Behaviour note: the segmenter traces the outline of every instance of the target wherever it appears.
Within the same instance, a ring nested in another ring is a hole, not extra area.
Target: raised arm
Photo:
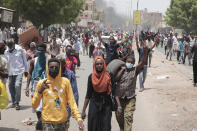
[[[133,37],[133,35],[132,33],[129,37],[119,43],[120,46],[122,46],[122,44],[126,42],[131,38]]]
[[[145,63],[146,63],[147,59],[148,52],[148,48],[147,45],[144,49],[143,47],[143,53],[144,51],[142,60],[137,67],[136,73],[137,73],[136,75],[140,74],[139,73],[143,68]]]
[[[151,52],[155,47],[159,39],[159,37],[157,35],[155,38],[154,45],[150,48]]]
[[[137,50],[139,50],[139,46],[138,37],[136,34],[136,44]]]
[[[97,34],[100,42],[105,46],[106,43],[105,43],[101,37],[100,33],[98,31]]]

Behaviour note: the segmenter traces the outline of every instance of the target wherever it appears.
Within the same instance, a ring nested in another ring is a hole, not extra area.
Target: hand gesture
[[[44,90],[49,88],[49,84],[52,84],[49,82],[47,82],[47,79],[45,80],[44,81],[41,86],[41,87],[38,92],[39,92],[41,95]]]

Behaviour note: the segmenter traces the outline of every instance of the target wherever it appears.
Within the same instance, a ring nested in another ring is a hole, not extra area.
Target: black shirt
[[[194,55],[193,59],[195,63],[196,61],[197,63],[197,43],[195,43],[192,48],[192,52]]]
[[[117,49],[119,48],[119,44],[114,43],[116,44],[111,44],[105,43],[106,53],[107,53],[106,60],[106,64],[109,64],[112,60],[117,59],[118,59]]]

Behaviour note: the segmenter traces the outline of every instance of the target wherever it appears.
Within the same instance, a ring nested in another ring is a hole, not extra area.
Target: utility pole
[[[139,0],[137,2],[137,10],[138,12]],[[136,23],[136,32],[137,34],[138,25]]]

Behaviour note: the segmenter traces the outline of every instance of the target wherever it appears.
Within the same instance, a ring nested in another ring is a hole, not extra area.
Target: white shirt
[[[22,28],[18,28],[17,33],[19,35],[23,33],[23,32]]]
[[[65,39],[63,43],[63,47],[64,46],[70,45],[70,41],[69,43],[68,39]]]
[[[154,44],[152,40],[148,41],[147,39],[147,42],[148,48],[152,48],[152,47]],[[153,52],[155,49],[154,47]]]
[[[56,42],[58,45],[62,45],[62,42],[60,38],[56,38]]]
[[[23,50],[21,46],[17,45],[15,45],[15,48],[13,52],[11,54],[8,49],[6,50],[4,55],[8,62],[8,72],[9,76],[17,75],[21,74],[25,72],[28,72],[27,67],[27,63],[25,50],[24,49]]]
[[[14,31],[15,27],[10,27],[11,34],[14,34]]]
[[[167,46],[168,38],[166,36],[164,39],[164,46]]]

